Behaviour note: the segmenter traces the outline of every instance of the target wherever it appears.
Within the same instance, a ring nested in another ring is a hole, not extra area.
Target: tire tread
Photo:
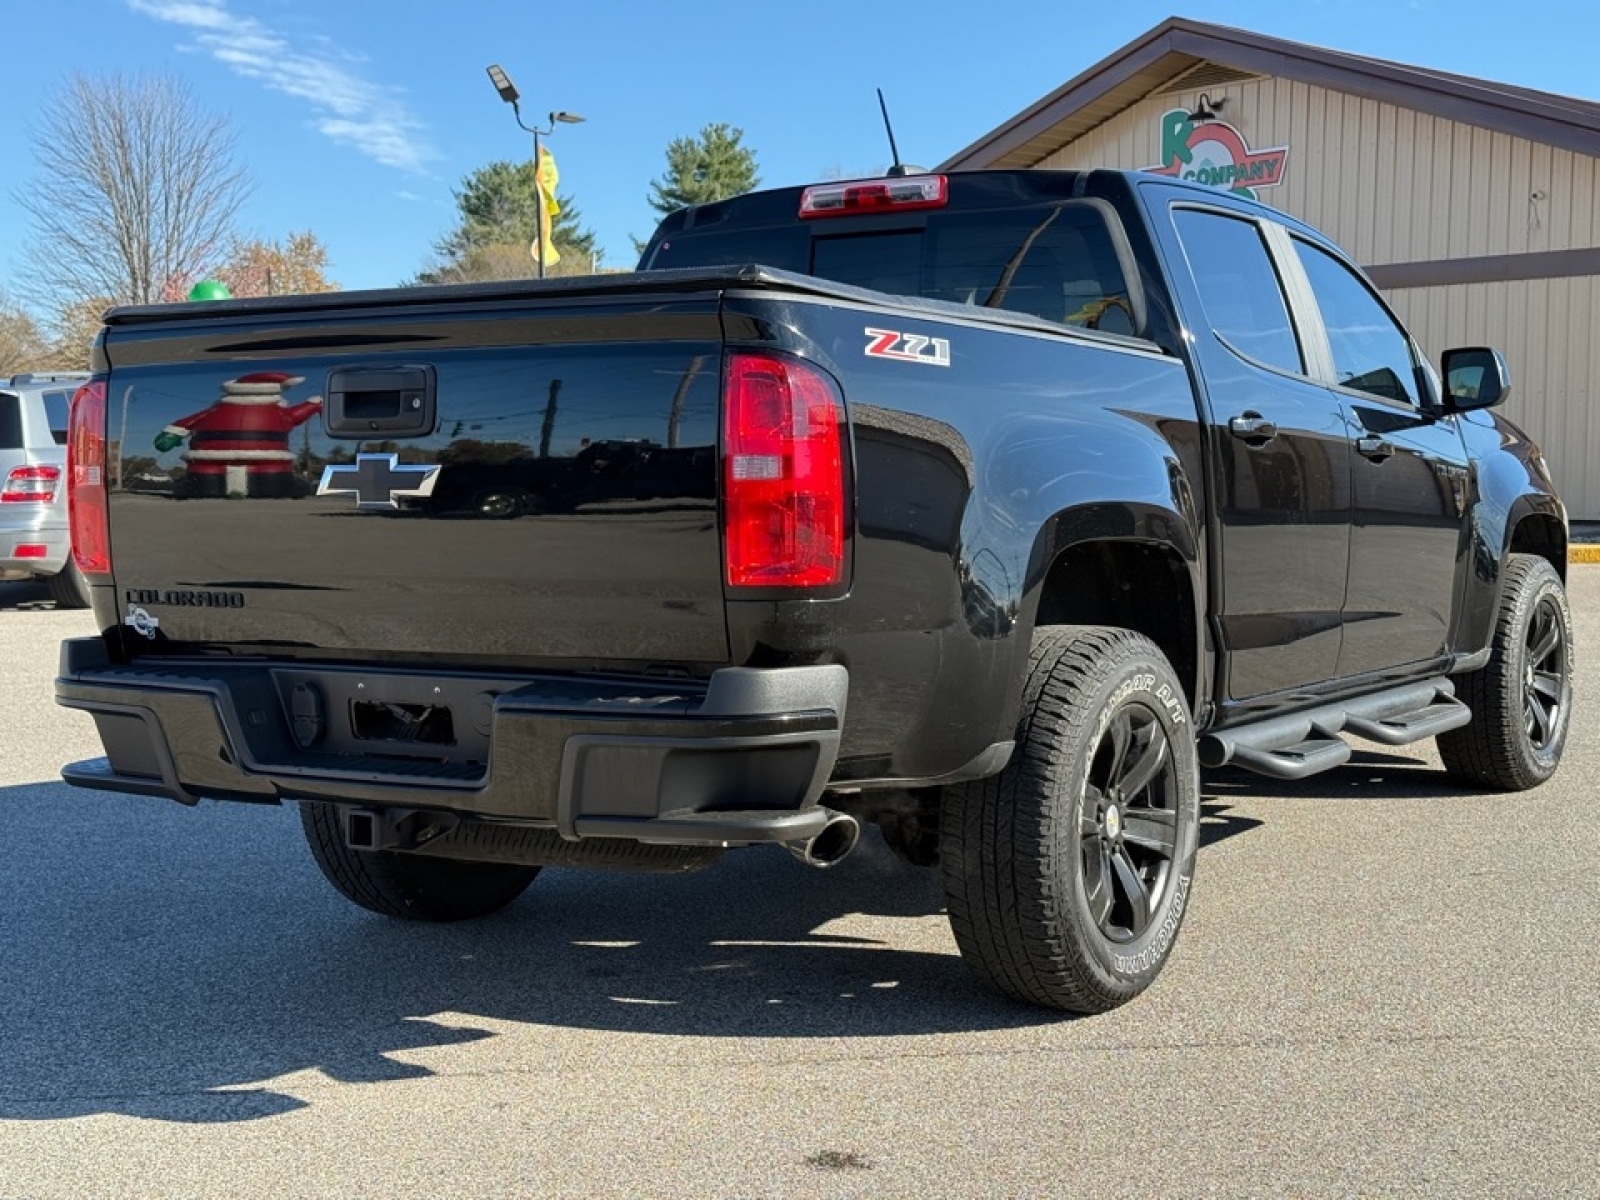
[[[1164,664],[1160,651],[1142,635],[1119,628],[1058,626],[1041,629],[1034,638],[1025,682],[1016,750],[1008,767],[997,775],[946,790],[940,823],[948,839],[940,857],[950,925],[962,955],[992,988],[1014,998],[1047,1007],[1083,1012],[1103,1012],[1131,997],[1105,985],[1079,957],[1062,951],[1068,935],[1059,925],[1070,918],[1052,891],[1062,874],[1049,868],[1054,860],[1052,804],[1037,804],[1033,798],[1047,795],[1065,764],[1066,748],[1090,736],[1098,710],[1078,702],[1099,677],[1130,656],[1144,655]]]
[[[1447,775],[1460,782],[1507,791],[1524,791],[1545,781],[1555,770],[1536,761],[1522,725],[1521,684],[1517,677],[1523,633],[1521,610],[1543,584],[1553,581],[1560,589],[1560,579],[1547,561],[1535,555],[1515,554],[1507,559],[1489,664],[1457,679],[1457,697],[1473,711],[1470,723],[1435,738]],[[1571,620],[1563,594],[1561,603],[1566,619],[1567,648],[1571,655]]]
[[[48,595],[58,609],[82,610],[89,607],[91,602],[86,581],[70,557],[59,572],[45,578]]]

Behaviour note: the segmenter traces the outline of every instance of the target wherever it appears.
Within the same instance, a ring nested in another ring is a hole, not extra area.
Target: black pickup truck
[[[299,804],[310,850],[335,888],[368,910],[427,921],[474,917],[507,905],[545,865],[676,871],[703,866],[729,847],[782,842],[818,866],[838,861],[870,822],[903,858],[941,869],[956,942],[978,976],[1005,994],[1049,1007],[1101,1011],[1139,994],[1167,959],[1192,891],[1203,764],[1295,778],[1345,762],[1349,735],[1395,745],[1436,736],[1447,773],[1469,788],[1528,789],[1557,769],[1571,719],[1573,648],[1565,590],[1566,518],[1537,447],[1490,410],[1510,386],[1503,360],[1488,348],[1450,350],[1437,375],[1360,271],[1315,230],[1249,200],[1148,175],[1034,171],[898,177],[756,193],[669,216],[630,275],[112,310],[72,410],[69,465],[73,547],[102,632],[64,644],[56,696],[95,718],[107,757],[65,767],[71,784],[168,798]]]

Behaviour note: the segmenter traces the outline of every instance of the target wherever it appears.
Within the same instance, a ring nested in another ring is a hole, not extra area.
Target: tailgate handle
[[[377,434],[386,437],[427,436],[434,431],[436,420],[435,378],[432,366],[347,367],[330,371],[323,414],[327,431],[333,437],[367,438]]]

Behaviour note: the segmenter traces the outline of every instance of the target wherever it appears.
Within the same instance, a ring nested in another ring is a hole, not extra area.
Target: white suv
[[[86,373],[23,374],[0,382],[0,536],[0,580],[44,579],[58,608],[85,608],[89,603],[88,587],[72,561],[67,505],[66,446],[69,407],[73,392],[90,376]]]

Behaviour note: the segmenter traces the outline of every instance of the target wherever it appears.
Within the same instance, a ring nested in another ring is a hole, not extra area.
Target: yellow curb
[[[1574,544],[1569,546],[1568,557],[1570,563],[1600,563],[1600,544]]]

